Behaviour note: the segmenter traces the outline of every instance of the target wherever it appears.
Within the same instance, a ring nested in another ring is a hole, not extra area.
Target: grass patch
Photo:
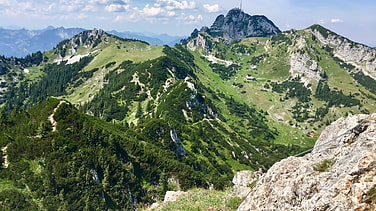
[[[368,203],[373,204],[375,207],[376,203],[376,186],[375,186],[369,190],[366,195],[366,199],[365,202]]]
[[[151,210],[174,211],[178,210],[181,211],[204,210],[224,210],[229,211],[236,210],[242,201],[243,199],[239,197],[235,196],[233,188],[225,191],[208,190],[198,189],[193,190],[189,191],[187,195],[183,196],[174,202],[170,202],[163,204],[156,208]],[[139,211],[146,210],[148,209],[139,209]]]
[[[18,189],[14,186],[13,181],[6,179],[0,179],[0,192],[4,190],[16,189]]]
[[[323,172],[327,171],[334,163],[334,160],[330,159],[326,159],[322,161],[314,166],[314,170],[316,171]]]

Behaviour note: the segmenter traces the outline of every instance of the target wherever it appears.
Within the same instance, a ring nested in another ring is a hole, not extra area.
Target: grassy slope
[[[202,83],[208,87],[212,87],[218,92],[223,93],[228,96],[232,96],[237,101],[251,105],[256,105],[257,108],[268,112],[269,114],[273,114],[277,109],[279,114],[284,114],[280,119],[273,115],[268,115],[269,121],[269,126],[278,130],[279,134],[276,138],[275,143],[289,145],[299,145],[303,147],[312,147],[316,139],[308,137],[301,132],[301,130],[293,128],[285,123],[283,123],[293,117],[285,118],[289,114],[284,104],[279,102],[279,93],[264,92],[263,84],[272,77],[269,75],[277,75],[280,80],[286,78],[285,74],[277,73],[272,73],[269,71],[264,71],[259,75],[265,78],[257,81],[259,82],[245,82],[244,78],[249,73],[253,75],[254,71],[244,65],[242,69],[230,80],[226,81],[222,80],[219,75],[213,72],[208,65],[210,63],[200,58],[199,52],[192,52],[195,57],[195,61],[202,71],[197,73],[196,73]],[[235,122],[239,121],[227,112],[223,112],[227,110],[222,102],[215,105],[220,109],[225,117],[231,121]],[[246,64],[247,56],[234,56],[241,61]],[[232,85],[233,83],[241,83],[245,86],[241,89]],[[263,49],[259,45],[255,54],[263,54]],[[243,89],[247,92],[244,94],[240,93]],[[256,39],[265,40],[265,38],[251,38]],[[244,43],[250,42],[249,40],[245,40]],[[286,69],[281,70],[286,73]]]
[[[349,108],[343,107],[331,107],[328,113],[321,122],[299,123],[301,129],[293,128],[288,123],[294,121],[291,111],[297,101],[295,98],[284,101],[279,100],[286,95],[268,91],[263,86],[269,81],[281,82],[289,79],[290,74],[289,53],[298,50],[297,45],[284,43],[273,43],[270,38],[252,38],[244,39],[237,44],[245,45],[256,49],[249,55],[242,55],[231,52],[230,48],[236,44],[225,48],[219,44],[217,48],[221,52],[226,51],[226,60],[232,61],[237,64],[241,65],[241,69],[230,80],[224,81],[215,73],[211,71],[208,61],[201,59],[199,53],[195,51],[196,62],[203,71],[198,75],[201,81],[206,85],[210,87],[215,87],[217,91],[233,97],[237,101],[246,103],[250,105],[256,105],[257,108],[268,112],[269,123],[271,127],[275,128],[280,132],[275,143],[292,144],[297,144],[303,146],[312,146],[316,139],[308,137],[302,133],[303,129],[313,130],[318,136],[325,124],[331,122],[348,113],[361,113],[367,111],[372,112],[376,112],[376,103],[365,95],[375,96],[359,84],[350,76],[346,70],[340,67],[330,54],[321,48],[323,45],[317,40],[312,39],[312,34],[305,30],[285,35],[293,41],[299,39],[305,39],[304,45],[300,47],[314,59],[319,58],[318,64],[321,66],[328,76],[328,83],[332,90],[342,90],[345,95],[355,94],[354,98],[361,101],[362,108],[354,107]],[[324,102],[313,97],[310,103],[313,112],[318,108],[324,106]],[[248,63],[253,58],[262,55],[268,55],[256,65]],[[257,82],[244,81],[247,74],[251,75],[257,79]],[[315,93],[317,82],[311,81],[313,94]],[[243,84],[241,88],[232,85],[235,84]]]
[[[95,50],[99,50],[94,60],[87,66],[82,71],[89,71],[95,68],[99,68],[99,70],[95,72],[93,78],[87,81],[72,91],[74,92],[67,96],[67,99],[74,104],[86,102],[90,100],[102,87],[104,83],[104,78],[106,74],[110,71],[114,69],[124,61],[126,60],[130,60],[137,63],[157,58],[165,54],[162,53],[163,46],[153,46],[143,43],[135,41],[128,41],[116,40],[111,37],[110,45],[106,44],[100,44]],[[105,66],[110,63],[115,63],[114,65],[107,68]]]

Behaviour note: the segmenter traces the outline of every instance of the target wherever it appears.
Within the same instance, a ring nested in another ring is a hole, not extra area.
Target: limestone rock
[[[355,43],[348,39],[322,28],[319,26],[310,27],[312,32],[322,43],[327,44],[334,47],[334,55],[339,58],[345,62],[353,65],[362,71],[364,74],[376,79],[376,49],[363,45],[364,44]]]
[[[328,127],[322,134],[316,144],[312,152],[302,157],[289,157],[273,165],[258,181],[246,199],[245,199],[237,210],[374,210],[376,207],[373,200],[369,200],[371,190],[375,191],[376,185],[376,114],[371,115],[356,115],[345,118],[341,118]]]
[[[303,78],[302,79],[306,86],[312,81],[319,81],[321,78],[320,74],[321,74],[323,70],[322,69],[315,60],[314,60],[306,53],[302,54],[298,52],[297,53],[293,53],[290,58],[290,63],[291,69],[290,67],[290,72],[293,77],[299,76]]]
[[[262,174],[262,172],[260,171],[255,172],[249,171],[245,170],[247,171],[243,171],[237,172],[232,181],[234,185],[236,195],[241,198],[245,198],[252,189],[251,190],[252,185],[254,185],[258,179]]]
[[[184,195],[188,194],[187,192],[181,191],[167,191],[164,198],[164,203],[169,202],[173,202],[175,201]]]
[[[238,40],[249,37],[268,37],[276,34],[281,32],[279,28],[275,26],[273,22],[266,17],[262,15],[256,15],[252,16],[244,12],[240,9],[236,8],[231,10],[230,10],[226,16],[222,15],[219,15],[214,22],[211,27],[203,27],[199,30],[195,29],[187,40],[182,41],[182,44],[187,44],[188,48],[192,50],[196,50],[197,48],[201,48],[208,52],[211,50],[213,43],[219,41],[223,41],[226,43],[231,43]]]
[[[264,16],[258,15],[252,16],[248,14],[237,8],[229,11],[226,16],[222,15],[218,16],[213,24],[209,30],[209,34],[215,37],[219,36],[230,42],[244,38],[249,37],[267,37],[281,32],[274,24],[274,23]]]

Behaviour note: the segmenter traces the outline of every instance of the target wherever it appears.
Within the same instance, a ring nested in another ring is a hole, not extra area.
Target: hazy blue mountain
[[[66,39],[70,39],[75,35],[85,30],[86,29],[80,28],[67,28],[61,27],[57,28],[50,26],[46,28],[39,30],[17,29],[8,29],[0,28],[0,55],[3,55],[7,57],[24,57],[27,55],[34,53],[38,51],[42,51],[42,52],[53,49],[58,43]],[[185,37],[171,36],[165,34],[161,35],[157,34],[151,34],[146,35],[139,33],[124,31],[126,32],[120,32],[113,30],[108,32],[109,33],[117,36],[123,38],[145,41],[153,45],[166,45],[173,46]]]
[[[81,32],[85,30],[81,28],[62,28],[64,27],[55,28],[50,26],[45,29],[39,30],[17,29],[6,29],[0,28],[0,55],[8,56],[23,57],[32,53],[39,51],[46,51],[54,48],[57,44],[63,40],[68,39]]]
[[[122,38],[132,39],[139,40],[147,42],[152,45],[164,45],[173,46],[178,43],[181,42],[179,41],[183,39],[186,37],[180,36],[171,36],[166,34],[162,34],[146,33],[145,34],[141,33],[131,32],[127,31],[123,32],[117,32],[119,31],[112,30],[107,32]]]

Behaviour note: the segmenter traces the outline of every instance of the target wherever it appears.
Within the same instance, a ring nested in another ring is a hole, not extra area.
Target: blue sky
[[[41,29],[51,25],[57,27],[80,27],[88,29],[97,28],[108,30],[143,32],[166,33],[172,35],[189,35],[193,29],[211,25],[218,14],[225,14],[234,7],[240,7],[241,0],[43,0],[0,0],[0,27],[7,28],[17,26],[32,29]],[[303,29],[317,23],[322,25],[352,40],[376,47],[376,0],[243,0],[243,10],[252,15],[265,15],[275,23],[281,30],[298,29]]]

